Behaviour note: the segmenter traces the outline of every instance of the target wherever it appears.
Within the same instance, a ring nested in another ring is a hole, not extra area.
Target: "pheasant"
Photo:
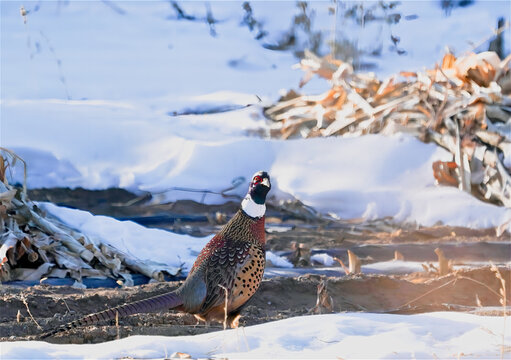
[[[94,313],[42,334],[38,338],[45,338],[76,327],[91,325],[100,321],[105,321],[140,313],[144,313],[167,309],[172,309],[193,314],[199,319],[207,322],[216,321],[224,321],[227,314],[227,323],[232,327],[237,327],[241,309],[257,290],[260,284],[265,266],[265,204],[266,196],[271,188],[270,178],[267,172],[259,171],[253,177],[247,194],[241,203],[241,208],[233,217],[206,245],[199,254],[183,284],[174,291]],[[227,300],[227,309],[224,308]]]

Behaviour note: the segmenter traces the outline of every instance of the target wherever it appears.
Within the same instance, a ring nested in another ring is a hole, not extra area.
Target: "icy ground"
[[[511,340],[509,330],[505,338],[501,336],[504,326],[504,319],[500,317],[487,317],[460,313],[443,312],[413,315],[393,315],[362,313],[346,313],[298,317],[249,327],[192,336],[167,337],[157,336],[135,336],[115,341],[92,345],[56,345],[43,342],[2,343],[0,353],[4,359],[22,359],[31,358],[36,354],[39,359],[138,358],[168,358],[175,352],[189,353],[193,358],[218,358],[239,359],[244,358],[333,359],[364,358],[371,359],[384,358],[421,359],[428,358],[443,359],[470,358],[489,359],[499,358],[502,342],[509,344]]]
[[[13,149],[28,162],[28,187],[80,186],[90,188],[122,187],[136,192],[151,191],[158,201],[188,198],[212,203],[225,201],[220,196],[187,191],[201,189],[218,192],[230,187],[233,180],[240,177],[248,179],[255,170],[266,169],[272,175],[274,199],[295,197],[323,212],[331,212],[343,218],[379,218],[392,215],[396,220],[432,225],[438,222],[473,227],[497,226],[511,217],[510,210],[485,204],[452,188],[439,188],[434,185],[431,163],[436,160],[446,160],[451,157],[442,150],[405,136],[283,141],[264,139],[269,124],[262,118],[259,97],[266,103],[277,98],[279,89],[295,88],[302,74],[290,68],[297,60],[291,53],[267,50],[261,45],[276,42],[289,27],[292,15],[298,13],[295,2],[253,2],[254,16],[262,21],[270,36],[259,41],[254,39],[255,34],[240,25],[243,15],[241,4],[234,2],[211,2],[212,15],[220,21],[213,26],[217,37],[212,37],[205,21],[179,21],[168,2],[66,2],[27,2],[10,1],[1,3],[2,49],[1,145]],[[367,24],[366,28],[356,27],[361,48],[367,47],[373,34],[383,43],[382,57],[374,59],[380,66],[375,70],[382,76],[404,69],[413,70],[432,65],[441,58],[445,45],[460,53],[470,48],[469,42],[489,36],[498,16],[509,14],[509,2],[481,2],[462,8],[455,8],[448,17],[437,2],[406,2],[398,9],[404,16],[418,14],[417,20],[403,19],[393,27]],[[333,17],[327,14],[329,2],[316,2],[311,5],[316,13],[315,26],[327,34],[333,25]],[[203,2],[182,3],[183,10],[199,19],[206,17],[207,7]],[[388,31],[400,35],[400,46],[406,49],[408,55],[400,56],[389,48]],[[317,79],[306,86],[307,93],[316,93],[329,85]],[[230,192],[242,196],[247,186],[246,181]],[[21,4],[28,12],[26,25],[20,15]],[[22,174],[19,163],[13,178],[21,182]],[[206,110],[214,113],[208,115],[192,114]]]

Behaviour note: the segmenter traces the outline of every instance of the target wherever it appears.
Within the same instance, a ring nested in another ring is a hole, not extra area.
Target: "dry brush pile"
[[[24,161],[14,153],[4,148],[0,148],[0,282],[16,280],[37,281],[50,277],[57,278],[71,277],[76,280],[75,286],[83,287],[82,278],[87,277],[115,279],[119,285],[133,285],[133,280],[130,274],[134,272],[143,274],[156,280],[163,281],[164,277],[162,270],[147,264],[112,247],[103,239],[94,238],[68,227],[57,219],[45,214],[32,202],[27,197],[26,188],[15,187],[9,184],[6,176],[10,167],[14,165],[16,161]]]
[[[271,132],[272,137],[286,139],[337,136],[356,136],[375,133],[392,134],[398,132],[410,134],[425,142],[434,142],[452,153],[453,159],[449,162],[434,162],[433,173],[439,183],[458,187],[488,202],[511,207],[511,168],[504,166],[504,156],[511,157],[511,86],[510,55],[502,61],[495,52],[485,52],[456,58],[451,54],[445,55],[441,64],[432,69],[421,72],[402,72],[381,81],[372,74],[355,73],[350,64],[327,57],[320,58],[309,52],[298,66],[306,72],[300,87],[316,75],[330,81],[331,89],[323,94],[315,96],[300,95],[292,90],[277,103],[265,110],[265,115],[274,121]]]

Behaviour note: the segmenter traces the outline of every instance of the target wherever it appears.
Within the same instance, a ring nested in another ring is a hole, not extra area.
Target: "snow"
[[[220,192],[242,177],[245,181],[228,194],[240,196],[245,194],[248,177],[260,169],[268,170],[272,177],[272,200],[296,198],[320,211],[334,213],[340,217],[373,219],[390,216],[399,221],[430,225],[438,223],[482,228],[500,225],[511,217],[511,210],[485,204],[455,188],[435,187],[430,164],[437,160],[450,160],[450,155],[438,148],[403,135],[285,141],[269,140],[259,135],[267,132],[268,124],[261,116],[261,106],[274,100],[280,89],[295,88],[302,74],[290,68],[297,61],[291,53],[267,50],[261,44],[276,42],[291,24],[281,20],[299,12],[294,2],[253,2],[254,13],[271,35],[258,42],[247,27],[239,27],[243,14],[240,4],[233,2],[215,2],[210,5],[213,15],[221,21],[215,25],[216,37],[212,37],[206,23],[178,20],[167,1],[142,6],[136,2],[121,2],[122,13],[115,12],[104,2],[39,3],[11,1],[1,3],[2,11],[1,145],[15,150],[28,163],[28,184],[29,188],[63,186],[93,188],[121,187],[138,193],[150,191],[158,202],[186,199],[215,203],[226,201],[222,196],[193,190]],[[478,2],[466,8],[457,8],[447,17],[435,2],[404,2],[399,10],[404,14],[418,13],[419,19],[401,21],[393,27],[357,29],[360,48],[364,47],[371,35],[391,30],[402,37],[399,45],[407,50],[408,56],[399,56],[384,46],[378,73],[384,75],[407,68],[411,70],[431,65],[441,57],[442,46],[465,44],[468,39],[477,40],[489,34],[489,27],[509,9],[505,2]],[[316,13],[315,26],[327,34],[334,24],[325,1],[310,4]],[[189,2],[182,5],[186,12],[200,18],[206,16],[206,5],[200,2]],[[304,90],[314,94],[328,86],[327,82],[313,81]],[[18,13],[22,3],[29,12],[25,26]],[[15,182],[23,180],[19,164],[13,173]],[[430,20],[442,25],[437,28],[431,26],[422,31]],[[201,110],[211,110],[211,114],[196,114]]]
[[[361,269],[363,273],[375,273],[398,274],[407,274],[415,272],[424,272],[423,262],[419,262],[398,260],[390,260],[392,261],[377,262],[366,265],[362,265]]]
[[[277,255],[270,251],[266,251],[266,261],[271,263],[273,267],[286,268],[292,268],[293,266],[288,260],[283,257]]]
[[[383,48],[383,56],[378,60],[379,74],[388,76],[404,70],[413,71],[421,70],[441,61],[438,55],[443,53],[448,47],[457,57],[471,51],[483,51],[488,49],[488,43],[482,41],[490,37],[490,32],[497,27],[497,20],[500,16],[508,19],[511,8],[509,1],[491,0],[489,1],[477,1],[471,6],[454,8],[449,17],[439,6],[439,2],[431,1],[403,1],[398,9],[405,15],[417,14],[418,18],[410,21],[402,20],[392,28],[392,33],[400,38],[398,46],[406,51],[406,56],[401,56],[387,48]],[[511,32],[508,30],[503,33],[507,54],[511,49]],[[390,39],[390,31],[384,34]]]
[[[321,264],[325,266],[332,266],[335,262],[334,258],[329,255],[325,253],[316,253],[310,257],[311,262],[315,262]]]
[[[95,243],[106,243],[125,253],[130,255],[159,271],[164,270],[172,274],[176,274],[179,268],[183,267],[183,273],[187,273],[201,250],[213,235],[200,238],[179,234],[164,230],[144,227],[131,221],[120,221],[110,217],[92,214],[85,211],[58,206],[51,203],[38,202],[37,206],[44,211],[58,219],[68,226],[85,234]],[[403,274],[423,271],[422,263],[410,261],[393,261],[389,261],[372,263],[362,266],[362,273],[374,273]],[[271,266],[265,272],[265,277],[299,275],[300,269],[290,270],[294,267],[287,259],[268,250],[265,257]],[[321,268],[318,273],[342,273],[342,268],[331,266],[336,264],[334,259],[326,253],[317,253],[311,256],[311,260],[327,267]],[[455,268],[470,267],[477,264],[472,262]],[[306,269],[308,273],[315,269]]]
[[[363,313],[346,313],[298,317],[242,328],[191,336],[164,337],[160,336],[136,336],[100,344],[88,345],[60,345],[34,341],[30,342],[4,342],[0,349],[1,358],[16,359],[32,358],[35,352],[40,359],[63,358],[75,359],[98,358],[167,358],[174,352],[188,353],[194,358],[227,358],[231,359],[254,358],[324,359],[357,358],[385,359],[390,358],[474,358],[495,359],[500,357],[500,345],[511,342],[511,335],[509,330],[502,339],[505,318],[501,317],[492,317],[450,312],[411,315],[398,315]]]

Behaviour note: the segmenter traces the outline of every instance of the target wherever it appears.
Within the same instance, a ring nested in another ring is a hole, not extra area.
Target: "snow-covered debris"
[[[288,260],[283,257],[277,255],[270,251],[266,251],[266,260],[270,266],[281,268],[292,268],[293,266]]]
[[[332,257],[326,253],[317,253],[313,255],[310,257],[311,262],[315,262],[321,264],[325,266],[331,266],[336,263],[333,257]]]

